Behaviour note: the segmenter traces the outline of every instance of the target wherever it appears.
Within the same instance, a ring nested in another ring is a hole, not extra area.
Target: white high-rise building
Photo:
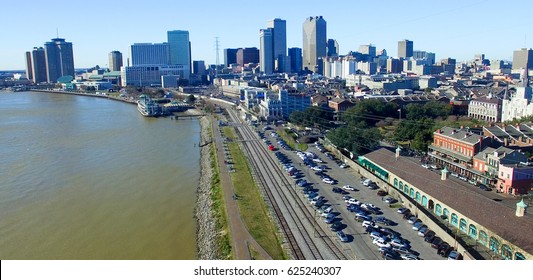
[[[261,72],[268,74],[273,73],[274,69],[274,65],[273,34],[273,28],[269,28],[265,29],[260,29],[260,68]]]
[[[132,66],[143,65],[169,65],[169,49],[167,43],[134,43],[131,47],[131,52]]]
[[[303,68],[312,71],[318,66],[319,58],[326,57],[327,33],[326,21],[325,21],[322,16],[312,17],[306,18],[303,24]]]

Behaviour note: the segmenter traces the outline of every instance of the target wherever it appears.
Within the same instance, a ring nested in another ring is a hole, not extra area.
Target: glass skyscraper
[[[68,42],[61,38],[54,38],[50,42],[46,42],[44,46],[46,64],[47,82],[50,83],[56,83],[59,77],[68,75],[74,77],[75,73],[74,66],[73,52],[72,43]]]
[[[190,70],[191,66],[191,53],[189,37],[189,32],[184,30],[173,30],[167,32],[167,36],[169,49],[169,65],[186,65]]]

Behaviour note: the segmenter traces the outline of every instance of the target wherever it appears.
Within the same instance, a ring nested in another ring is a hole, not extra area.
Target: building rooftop
[[[440,174],[429,171],[419,165],[418,163],[401,156],[396,160],[394,153],[384,148],[383,148],[365,155],[366,158],[379,165],[386,170],[400,177],[419,189],[481,225],[494,232],[504,239],[512,243],[528,253],[533,254],[533,220],[529,214],[522,217],[517,217],[514,209],[480,194],[452,180],[441,180]]]
[[[470,131],[466,129],[457,129],[449,127],[442,127],[437,133],[441,135],[468,143],[473,144],[477,144],[480,140],[481,135],[475,134]]]

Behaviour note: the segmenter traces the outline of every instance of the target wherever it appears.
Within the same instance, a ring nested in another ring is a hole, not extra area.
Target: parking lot
[[[379,185],[371,184],[372,189],[364,185],[360,177],[354,170],[343,166],[332,157],[330,158],[321,147],[310,145],[306,152],[292,151],[282,147],[277,143],[278,139],[272,137],[271,133],[265,133],[268,141],[277,146],[287,159],[283,168],[298,182],[300,186],[295,187],[301,194],[303,199],[307,199],[309,209],[316,212],[316,219],[327,220],[321,223],[325,228],[335,224],[335,230],[340,229],[348,236],[342,243],[335,231],[328,230],[332,237],[336,238],[344,249],[346,254],[358,259],[380,259],[385,258],[379,250],[379,246],[397,248],[400,253],[383,254],[388,258],[398,258],[443,259],[431,245],[424,241],[424,237],[418,235],[417,231],[412,229],[413,225],[403,218],[397,211],[400,205],[390,205],[386,203],[387,196],[378,196]],[[373,226],[379,226],[381,230],[367,231],[362,225],[362,221],[369,218],[376,222]],[[333,215],[321,214],[329,205],[332,210]],[[357,206],[352,207],[358,214],[347,209],[347,201]],[[373,244],[372,234],[376,240],[379,245]],[[307,184],[301,184],[303,178]],[[293,171],[287,171],[291,166]],[[391,221],[389,225],[382,224]],[[359,221],[354,220],[357,215]],[[383,242],[378,241],[381,236]]]

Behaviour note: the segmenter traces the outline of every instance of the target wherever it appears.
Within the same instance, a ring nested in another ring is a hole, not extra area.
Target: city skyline
[[[96,66],[108,67],[108,55],[110,51],[117,50],[123,53],[124,61],[131,56],[128,47],[135,43],[161,43],[167,41],[167,30],[188,30],[190,35],[192,60],[205,60],[207,65],[215,63],[215,37],[219,37],[220,45],[219,55],[223,58],[223,48],[259,47],[258,29],[265,28],[265,22],[278,18],[285,20],[287,28],[287,48],[297,47],[302,49],[302,24],[309,16],[322,16],[326,19],[328,38],[336,39],[339,44],[341,56],[351,50],[357,51],[360,45],[373,44],[377,50],[386,49],[390,55],[397,54],[397,41],[408,39],[414,42],[414,50],[422,50],[435,53],[438,60],[449,57],[462,61],[472,59],[476,53],[484,53],[488,59],[500,59],[512,61],[513,51],[526,47],[531,48],[533,20],[527,15],[533,4],[523,0],[504,6],[493,0],[471,2],[449,1],[429,4],[421,1],[413,1],[408,4],[392,2],[378,6],[370,1],[358,2],[356,6],[349,1],[338,2],[339,9],[321,7],[320,1],[307,1],[305,5],[274,0],[259,9],[240,1],[197,3],[165,3],[155,0],[139,9],[140,2],[132,1],[126,7],[120,3],[111,3],[97,0],[84,7],[84,13],[75,12],[78,4],[56,0],[53,5],[31,0],[27,3],[17,2],[10,4],[10,13],[5,14],[6,22],[15,22],[14,28],[4,30],[5,36],[14,44],[4,44],[0,50],[0,70],[24,70],[24,53],[55,37],[58,29],[59,36],[73,43],[75,68],[83,68]],[[106,11],[118,11],[114,21],[105,17],[94,17],[98,14],[104,15]],[[513,18],[506,24],[505,18]],[[56,13],[61,16],[50,17]]]

